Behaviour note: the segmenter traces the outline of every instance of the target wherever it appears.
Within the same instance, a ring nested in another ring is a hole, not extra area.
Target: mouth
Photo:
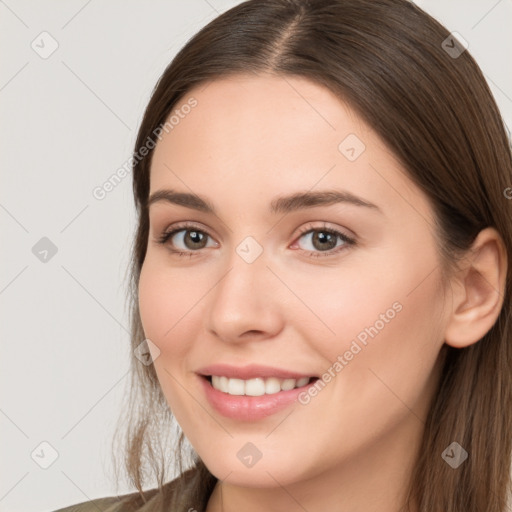
[[[317,377],[285,378],[270,377],[266,378],[252,378],[247,380],[236,378],[231,378],[221,375],[205,375],[201,376],[216,390],[229,395],[236,396],[247,396],[258,397],[266,395],[274,395],[278,393],[306,387],[318,379]]]
[[[242,379],[213,375],[199,375],[205,396],[211,406],[217,413],[234,420],[249,422],[261,420],[297,403],[300,393],[306,393],[309,387],[314,385],[318,377],[301,377],[297,379],[289,378],[285,379],[274,377]]]

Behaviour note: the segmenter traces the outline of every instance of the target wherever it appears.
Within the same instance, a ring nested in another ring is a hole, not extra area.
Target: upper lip
[[[268,378],[273,377],[283,379],[298,379],[306,377],[313,377],[313,375],[279,368],[253,364],[241,367],[234,366],[226,364],[214,364],[199,369],[195,372],[203,376],[224,376],[230,378],[236,378],[244,380],[255,378]]]

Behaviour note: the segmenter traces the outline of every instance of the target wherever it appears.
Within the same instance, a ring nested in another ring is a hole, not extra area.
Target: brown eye
[[[299,241],[303,239],[307,241],[302,248],[308,252],[312,257],[327,256],[333,255],[355,244],[355,240],[336,230],[329,228],[319,227],[317,228],[304,230],[297,240],[299,240],[293,245],[299,245],[300,247]]]
[[[201,230],[188,228],[186,229],[180,228],[164,234],[159,242],[164,244],[171,240],[173,246],[178,250],[184,249],[193,251],[205,248],[209,235]],[[180,244],[185,247],[176,247],[176,244]]]
[[[323,231],[315,231],[311,239],[311,242],[314,247],[319,250],[328,250],[332,249],[336,247],[337,241],[337,236],[329,232]]]
[[[196,230],[182,230],[185,234],[182,239],[183,242],[186,248],[194,250],[195,249],[201,249],[206,246],[206,242],[208,235],[200,231]]]

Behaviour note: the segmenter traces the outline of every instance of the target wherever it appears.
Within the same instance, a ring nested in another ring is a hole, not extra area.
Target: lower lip
[[[283,391],[273,394],[266,394],[261,396],[233,395],[219,391],[213,387],[207,378],[200,376],[201,381],[207,398],[212,407],[223,416],[242,421],[255,421],[272,415],[288,407],[296,401],[299,394],[305,391],[309,387],[315,384],[315,380],[304,386],[287,391]]]

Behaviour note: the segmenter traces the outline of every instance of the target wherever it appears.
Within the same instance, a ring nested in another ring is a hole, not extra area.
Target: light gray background
[[[1,163],[0,218],[2,233],[2,264],[0,268],[0,291],[2,356],[0,363],[0,427],[1,437],[0,510],[44,512],[86,500],[116,493],[110,466],[110,441],[128,380],[129,342],[125,275],[134,225],[131,174],[101,201],[91,193],[110,177],[130,157],[136,133],[153,85],[177,51],[200,27],[240,1],[214,0],[161,1],[99,0],[38,1],[0,0],[0,47],[3,53],[0,74]],[[508,125],[512,127],[512,0],[425,0],[415,2],[453,31],[459,32],[469,43],[469,50],[482,68]],[[42,237],[48,237],[59,251],[45,263],[39,260],[31,250]],[[31,47],[33,40],[41,52],[51,48],[51,40],[40,33],[46,30],[58,44],[56,52],[44,59]],[[46,470],[35,463],[50,463],[51,451],[40,442],[50,443],[59,456]],[[120,493],[134,490],[123,486]]]

